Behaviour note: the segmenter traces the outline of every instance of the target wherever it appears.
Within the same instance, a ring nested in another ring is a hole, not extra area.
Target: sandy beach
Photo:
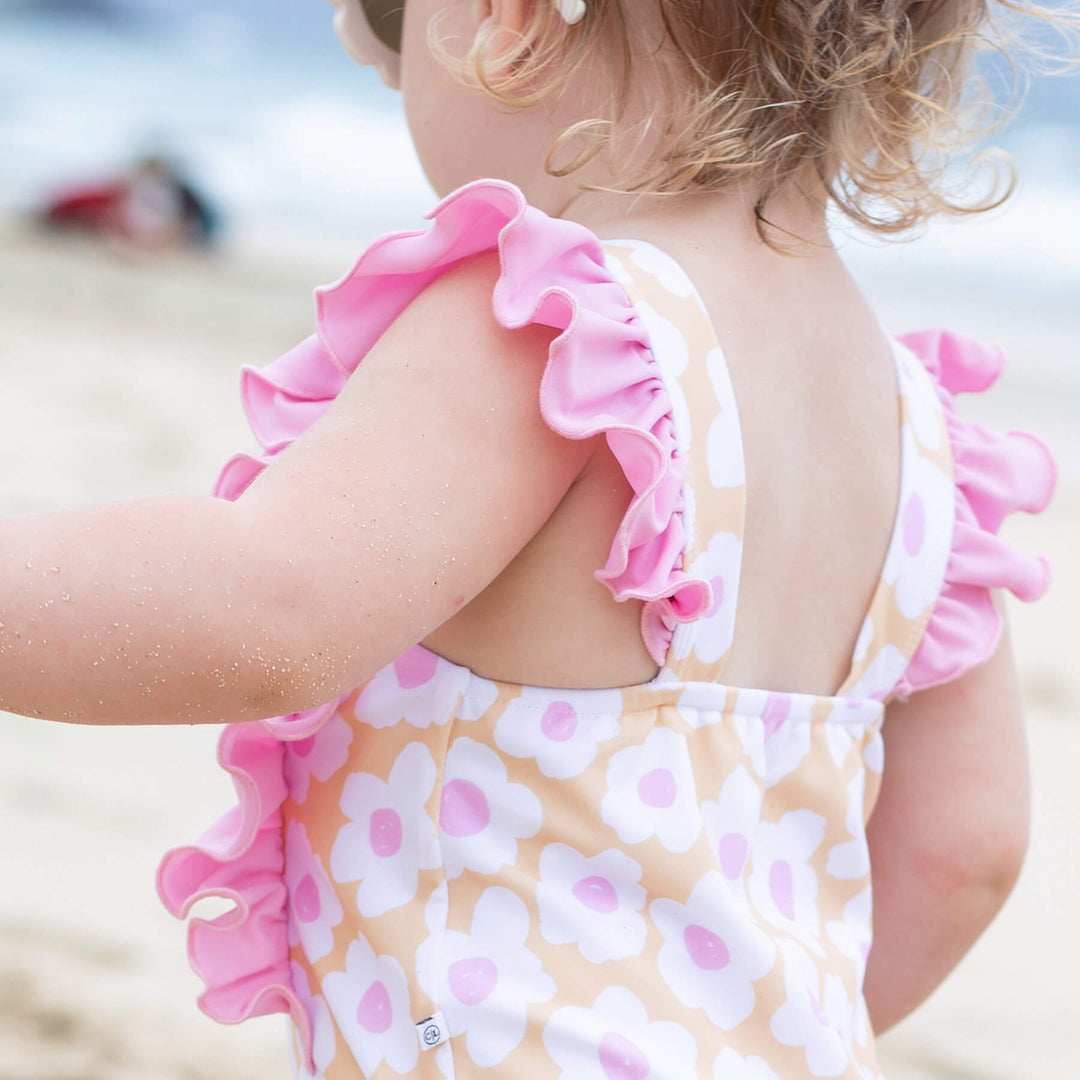
[[[192,839],[232,801],[230,785],[213,760],[214,729],[81,729],[0,715],[0,1080],[285,1080],[285,1021],[271,1017],[228,1030],[203,1017],[193,1004],[201,985],[186,965],[183,928],[164,911],[154,893],[154,867],[165,848]],[[338,256],[279,259],[185,256],[140,261],[82,243],[38,237],[11,222],[0,224],[0,374],[5,405],[0,433],[0,513],[31,513],[95,501],[168,491],[202,493],[227,454],[251,444],[235,390],[239,364],[267,362],[311,330],[311,285],[335,278],[344,267]],[[883,1069],[889,1080],[1073,1080],[1080,1075],[1080,1012],[1073,975],[1080,961],[1080,845],[1074,835],[1080,816],[1080,677],[1072,628],[1080,595],[1080,444],[1076,348],[1080,319],[1065,308],[1035,319],[915,281],[872,267],[870,285],[887,324],[900,330],[953,317],[964,329],[1005,341],[1014,360],[1003,382],[970,411],[993,426],[1035,428],[1053,445],[1062,470],[1056,502],[1042,518],[1010,522],[1006,534],[1028,550],[1046,553],[1055,564],[1056,586],[1041,604],[1012,606],[1013,630],[1027,704],[1035,795],[1034,839],[1022,881],[1003,913],[951,979],[921,1010],[881,1041]]]

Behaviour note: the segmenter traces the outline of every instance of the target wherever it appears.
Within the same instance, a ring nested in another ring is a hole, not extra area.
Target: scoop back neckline
[[[895,432],[898,454],[898,478],[897,495],[888,540],[870,600],[863,610],[860,628],[877,605],[887,587],[884,576],[888,553],[893,550],[900,537],[903,524],[903,502],[905,486],[908,480],[902,449],[902,431],[904,420],[903,394],[904,388],[903,354],[906,350],[902,342],[878,318],[878,326],[888,346],[893,365],[896,425]],[[678,260],[664,248],[651,241],[628,237],[596,238],[601,245],[633,245],[651,248],[678,268],[691,290],[692,295],[707,317],[724,367],[730,375],[726,351],[720,342],[715,323],[693,279]],[[844,677],[836,691],[830,694],[817,694],[794,690],[770,690],[765,692],[778,693],[830,701],[846,700],[859,663],[856,657],[857,644],[849,655]],[[752,687],[740,687],[717,683],[732,691],[760,689]],[[740,412],[738,394],[732,380],[736,411]],[[633,300],[628,294],[627,301],[637,314]],[[650,682],[638,686],[651,686]]]
[[[625,697],[641,697],[640,707],[634,702],[618,711],[643,711],[663,705],[663,691],[669,688],[680,693],[688,687],[707,688],[718,696],[761,694],[764,698],[769,695],[782,695],[793,700],[851,704],[878,698],[850,696],[850,687],[858,665],[854,647],[849,657],[844,677],[838,689],[831,693],[823,694],[794,689],[781,689],[735,685],[722,682],[683,680],[674,677],[666,666],[662,666],[650,681],[622,686],[588,687],[548,686],[486,676],[465,665],[453,661],[422,644],[416,644],[417,648],[475,680],[482,680],[511,690],[528,688],[555,697],[561,694],[585,695],[618,692]],[[900,452],[897,497],[888,541],[870,601],[862,613],[861,627],[887,587],[884,577],[885,563],[898,538],[902,525],[903,492],[906,479],[903,456]],[[878,322],[888,346],[894,367],[897,424],[896,435],[899,444],[903,418],[902,343],[884,325]],[[650,247],[677,267],[691,288],[693,296],[708,317],[708,310],[695,283],[679,261],[654,242],[630,237],[596,238],[600,245],[632,245]],[[713,320],[709,316],[709,322],[726,369],[726,354],[718,339]],[[641,318],[632,298],[627,293],[627,301],[637,318]]]

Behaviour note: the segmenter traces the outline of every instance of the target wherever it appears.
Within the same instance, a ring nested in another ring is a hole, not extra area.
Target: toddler
[[[190,958],[208,985],[200,1005],[225,1023],[280,1010],[292,1016],[297,1075],[330,1080],[490,1077],[537,1080],[787,1080],[878,1077],[873,1038],[925,999],[992,918],[1012,886],[1026,845],[1027,780],[1016,679],[997,592],[1034,600],[1047,587],[1048,567],[997,539],[1004,517],[1047,505],[1055,467],[1033,435],[990,433],[958,415],[952,394],[987,389],[1002,369],[999,350],[950,331],[887,335],[829,242],[828,206],[877,231],[902,231],[953,205],[943,183],[949,116],[988,13],[982,0],[866,4],[820,0],[336,0],[335,27],[349,51],[402,91],[411,134],[440,202],[427,229],[378,238],[343,279],[317,293],[317,332],[268,367],[243,372],[242,399],[264,454],[229,460],[211,498],[158,497],[1,524],[0,708],[56,720],[94,724],[225,722],[218,757],[235,781],[239,804],[195,845],[170,851],[159,869],[160,896],[178,916],[206,895],[235,901],[228,914],[190,922]]]

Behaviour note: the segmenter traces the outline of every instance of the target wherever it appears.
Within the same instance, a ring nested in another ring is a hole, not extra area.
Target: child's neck
[[[734,187],[728,191],[698,192],[675,195],[614,194],[601,191],[580,191],[573,193],[557,212],[557,216],[586,225],[602,238],[611,239],[622,237],[650,240],[663,248],[663,237],[669,233],[695,235],[700,238],[722,238],[726,247],[757,249],[762,245],[761,233],[754,211],[754,194]],[[788,253],[810,256],[833,250],[827,227],[824,195],[812,197],[791,189],[769,201],[762,214],[770,226],[766,234]]]

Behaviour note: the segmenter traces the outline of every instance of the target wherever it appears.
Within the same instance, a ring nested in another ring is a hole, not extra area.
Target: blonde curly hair
[[[604,148],[623,116],[632,74],[632,28],[641,3],[656,4],[669,51],[651,50],[667,100],[657,103],[648,124],[661,123],[663,135],[651,160],[608,190],[657,194],[721,189],[749,181],[758,195],[755,212],[764,236],[768,201],[813,170],[838,208],[859,226],[880,233],[904,233],[939,213],[974,214],[1000,205],[1016,187],[1013,166],[1000,155],[977,159],[989,167],[989,182],[969,176],[959,185],[948,171],[958,152],[1003,123],[1019,98],[1020,78],[1005,49],[1017,39],[1016,19],[1034,17],[1072,38],[1077,16],[1006,0],[590,0],[583,22],[568,27],[552,4],[536,3],[513,51],[500,55],[502,75],[493,82],[486,59],[499,29],[483,27],[463,58],[440,35],[438,16],[427,29],[431,50],[454,77],[513,107],[528,107],[551,99],[600,54],[611,58],[606,110],[563,131],[548,154],[547,169],[554,175],[570,175]],[[990,48],[1004,55],[1014,79],[1006,105],[995,104],[976,68],[975,55]],[[574,139],[586,145],[568,164],[556,167],[554,160]],[[664,70],[662,55],[677,57],[678,71]]]

